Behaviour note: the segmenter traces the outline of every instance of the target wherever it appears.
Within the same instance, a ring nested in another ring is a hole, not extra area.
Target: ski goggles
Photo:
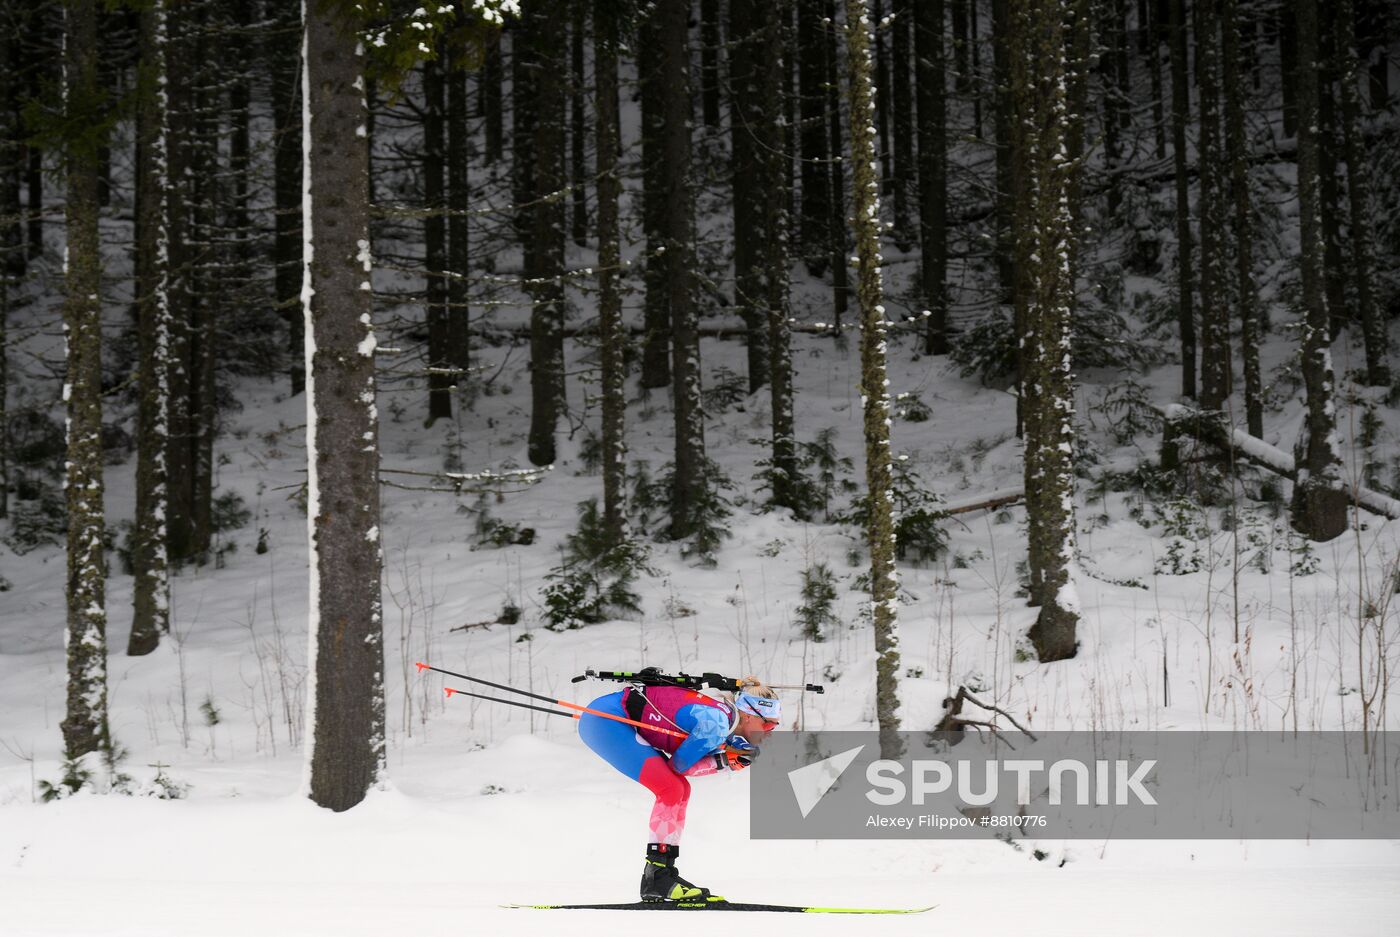
[[[760,717],[768,724],[777,725],[781,718],[781,705],[779,700],[755,695],[747,692],[739,692],[735,699],[735,705],[739,711]]]

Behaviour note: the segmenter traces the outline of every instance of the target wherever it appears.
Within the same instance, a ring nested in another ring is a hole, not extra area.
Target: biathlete
[[[756,743],[779,725],[782,709],[774,691],[752,676],[740,681],[741,690],[722,700],[679,686],[635,686],[594,699],[589,708],[644,723],[645,729],[584,712],[578,722],[579,736],[588,747],[628,777],[642,784],[655,795],[640,891],[642,901],[702,901],[711,898],[709,891],[680,878],[676,865],[690,791],[689,778],[747,768],[758,754]],[[685,733],[683,738],[656,729]]]

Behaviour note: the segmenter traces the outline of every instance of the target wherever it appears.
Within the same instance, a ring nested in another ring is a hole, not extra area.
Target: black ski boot
[[[641,901],[652,902],[703,902],[722,900],[711,896],[709,890],[696,886],[680,877],[675,865],[678,854],[678,846],[652,843],[647,846],[646,863],[640,886]]]

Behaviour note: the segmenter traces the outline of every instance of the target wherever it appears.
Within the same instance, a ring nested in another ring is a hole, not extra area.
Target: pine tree
[[[791,8],[787,0],[765,0],[764,46],[759,55],[761,97],[765,104],[765,119],[760,123],[757,144],[762,155],[761,189],[764,193],[763,214],[764,218],[767,339],[772,435],[772,504],[801,512],[798,498],[799,476],[793,412],[793,370],[791,357],[789,264],[788,166],[779,121],[783,96],[780,70],[785,57],[782,28]]]
[[[133,590],[133,620],[126,653],[135,657],[152,652],[169,629],[169,592],[166,521],[169,511],[167,466],[168,437],[170,312],[168,303],[169,255],[167,215],[166,92],[166,0],[156,0],[140,14],[141,83],[138,187],[139,225],[137,284],[140,352],[139,367],[140,404],[138,414],[136,490],[136,527],[132,542]]]
[[[948,265],[947,227],[947,141],[946,60],[944,49],[944,0],[924,0],[915,6],[916,83],[918,90],[918,148],[921,263],[920,269],[923,298],[930,313],[926,326],[924,347],[927,354],[945,354],[949,351],[948,335],[947,269]]]
[[[696,533],[702,519],[698,516],[697,493],[707,484],[697,311],[694,294],[695,240],[694,201],[690,177],[692,115],[688,33],[689,4],[661,4],[652,11],[658,43],[656,76],[658,80],[661,111],[658,182],[664,200],[659,220],[662,239],[666,290],[670,312],[672,360],[671,367],[675,430],[674,469],[671,502],[670,538],[680,541]]]
[[[701,56],[701,99],[703,122],[707,128],[716,129],[720,124],[721,99],[720,82],[721,12],[719,0],[700,0]]]
[[[644,329],[640,382],[641,388],[652,389],[666,387],[672,383],[670,294],[666,278],[670,263],[664,255],[667,182],[664,164],[665,80],[662,70],[660,18],[654,13],[640,18],[637,39],[637,69],[640,86],[640,105],[643,190],[642,226],[646,241],[644,272]]]
[[[571,238],[578,247],[586,247],[588,221],[587,214],[586,122],[584,101],[586,96],[585,63],[585,44],[588,0],[571,0],[570,50],[571,80],[570,91],[570,182],[572,190]]]
[[[822,277],[831,259],[830,251],[831,185],[826,77],[826,34],[833,26],[823,24],[825,0],[798,0],[797,9],[800,131],[798,135],[800,160],[801,207],[797,241],[808,272],[815,277]]]
[[[300,295],[303,263],[301,222],[302,162],[301,134],[300,29],[298,7],[294,4],[272,0],[269,14],[274,24],[267,50],[275,124],[273,146],[274,176],[274,299],[278,311],[288,323],[287,368],[291,392],[294,396],[303,392],[305,380],[304,325]]]
[[[532,304],[530,332],[531,366],[531,418],[527,455],[534,466],[554,463],[556,424],[566,410],[564,359],[564,294],[565,214],[567,182],[564,157],[564,104],[567,94],[566,34],[562,18],[543,8],[525,6],[523,29],[516,36],[528,44],[534,72],[531,82],[533,124],[529,147],[533,160],[529,198],[530,225],[525,248],[525,273]]]
[[[762,91],[764,36],[762,5],[758,0],[731,0],[729,7],[730,56],[729,61],[732,199],[734,226],[735,303],[746,324],[748,385],[751,394],[769,382],[769,365],[767,320],[763,312],[767,304],[767,216],[763,208],[768,194],[763,189],[766,140],[776,139],[776,129],[769,126],[776,117],[778,102],[765,100]]]
[[[101,299],[102,260],[99,234],[98,153],[107,120],[97,81],[97,0],[64,0],[64,96],[65,108],[64,171],[66,186],[67,274],[63,315],[67,354],[65,394],[68,423],[65,484],[67,515],[67,709],[61,726],[66,757],[72,762],[90,753],[111,753],[107,701],[103,450],[102,446]]]
[[[452,414],[452,390],[456,383],[449,347],[449,317],[444,272],[447,268],[446,198],[446,89],[443,64],[436,58],[425,60],[422,67],[423,109],[423,143],[421,165],[425,214],[423,220],[423,236],[426,285],[426,317],[428,337],[428,414],[425,427],[440,418],[450,418]]]
[[[857,296],[861,320],[861,377],[866,476],[870,513],[868,535],[872,611],[876,656],[876,709],[882,757],[898,758],[904,749],[899,736],[901,713],[898,692],[900,657],[898,625],[898,580],[895,565],[896,548],[891,499],[890,401],[886,376],[886,317],[880,268],[879,184],[874,139],[875,110],[872,99],[876,92],[871,63],[871,22],[865,0],[845,0],[848,57],[847,88],[850,111],[853,207],[858,276]]]
[[[1196,14],[1196,61],[1200,101],[1198,146],[1200,235],[1201,407],[1208,411],[1220,411],[1230,393],[1231,376],[1228,319],[1225,294],[1226,276],[1225,210],[1227,202],[1224,186],[1220,115],[1219,60],[1220,56],[1218,0],[1198,0],[1194,7]]]
[[[893,154],[891,185],[893,208],[892,237],[900,251],[907,251],[913,243],[914,226],[911,219],[914,200],[914,181],[917,170],[914,155],[915,123],[913,117],[913,99],[911,86],[912,32],[915,0],[892,0],[892,14],[889,27],[891,37],[890,50],[890,100]]]
[[[1366,382],[1373,386],[1387,386],[1390,382],[1388,329],[1375,295],[1375,265],[1370,197],[1370,174],[1361,118],[1362,112],[1359,90],[1359,57],[1356,47],[1354,0],[1338,0],[1336,27],[1340,40],[1338,44],[1343,133],[1346,159],[1350,226],[1350,245],[1357,315],[1363,329],[1366,359]]]
[[[845,202],[844,166],[842,140],[841,97],[839,75],[839,44],[837,38],[837,5],[835,0],[825,0],[826,19],[831,25],[825,31],[825,48],[826,118],[830,139],[828,151],[831,156],[829,167],[830,188],[828,225],[833,283],[833,324],[836,328],[834,334],[838,335],[849,303],[849,257]]]
[[[1237,0],[1223,0],[1222,13],[1223,43],[1223,86],[1225,102],[1225,132],[1236,265],[1235,289],[1241,333],[1247,427],[1249,434],[1260,438],[1263,434],[1262,380],[1259,353],[1262,332],[1253,273],[1253,230],[1249,176],[1249,155],[1246,140],[1244,97],[1246,91],[1240,65],[1241,23]]]
[[[355,28],[361,15],[349,3],[309,2],[306,9],[303,92],[306,96],[306,156],[303,224],[308,232],[306,267],[307,390],[308,512],[311,553],[309,630],[311,683],[307,738],[308,794],[316,804],[341,812],[359,803],[385,773],[384,661],[382,633],[378,437],[375,385],[369,229],[369,157],[363,63]]]
[[[1024,176],[1021,190],[1028,197],[1018,229],[1019,255],[1026,264],[1025,398],[1025,480],[1032,603],[1041,609],[1029,635],[1041,661],[1048,662],[1075,656],[1079,605],[1075,580],[1074,451],[1074,410],[1071,333],[1075,292],[1071,261],[1074,251],[1073,222],[1067,198],[1077,166],[1066,158],[1064,129],[1073,116],[1067,113],[1065,27],[1058,6],[1050,0],[1031,0],[1012,18],[1016,52],[1012,55],[1012,77],[1021,122],[1018,139]]]
[[[1328,541],[1344,532],[1347,522],[1347,496],[1341,486],[1341,461],[1337,446],[1334,403],[1334,375],[1331,362],[1329,324],[1324,277],[1324,248],[1321,219],[1317,117],[1318,88],[1317,73],[1317,0],[1299,0],[1297,20],[1298,48],[1297,87],[1298,131],[1298,176],[1301,247],[1300,257],[1303,313],[1302,362],[1307,410],[1291,513],[1292,526],[1311,540]]]
[[[483,122],[484,151],[483,156],[486,165],[490,167],[501,160],[503,149],[503,95],[502,90],[504,71],[501,37],[503,30],[493,30],[483,43],[485,49],[482,67],[478,80],[479,112]]]
[[[598,244],[599,324],[601,352],[603,481],[604,491],[604,527],[611,545],[619,544],[626,534],[625,483],[626,479],[625,392],[624,346],[627,339],[622,320],[619,202],[621,183],[618,172],[618,59],[620,26],[616,0],[593,0],[595,124],[597,171],[596,217]]]
[[[470,157],[467,74],[458,46],[465,42],[459,34],[449,47],[452,51],[445,77],[447,88],[447,153],[446,206],[449,212],[447,220],[447,270],[445,299],[447,323],[447,362],[453,372],[452,381],[454,389],[464,383],[471,364],[468,278],[470,258],[469,210],[471,197],[468,163]]]
[[[1185,0],[1169,0],[1171,7],[1170,59],[1172,95],[1173,151],[1176,197],[1178,324],[1181,347],[1181,395],[1187,398],[1195,398],[1197,394],[1196,370],[1197,356],[1194,304],[1193,300],[1194,276],[1192,265],[1192,231],[1190,217],[1190,184],[1187,154],[1186,131],[1190,118],[1190,103],[1187,70],[1187,28],[1185,16]]]

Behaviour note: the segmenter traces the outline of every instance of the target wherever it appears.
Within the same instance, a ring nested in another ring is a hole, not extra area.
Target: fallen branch
[[[1000,727],[991,721],[966,718],[961,715],[964,703],[969,702],[982,709],[1006,719],[1033,742],[1038,740],[1036,735],[1024,727],[1012,716],[1004,710],[994,705],[985,704],[970,694],[964,686],[960,686],[955,696],[945,698],[943,702],[944,714],[934,728],[934,733],[964,733],[969,727],[980,731],[984,728],[997,735],[1001,735]]]
[[[1162,466],[1171,470],[1183,463],[1177,440],[1184,435],[1238,456],[1242,460],[1294,481],[1297,473],[1294,459],[1285,452],[1239,429],[1227,427],[1223,420],[1185,406],[1175,404],[1159,410],[1166,421],[1162,453]],[[1343,484],[1343,488],[1356,506],[1390,519],[1400,519],[1400,502],[1384,494],[1359,486]]]
[[[1024,490],[1020,488],[1010,488],[976,496],[977,500],[954,502],[943,509],[943,514],[954,515],[981,510],[988,510],[995,509],[1021,501],[1024,497]]]

